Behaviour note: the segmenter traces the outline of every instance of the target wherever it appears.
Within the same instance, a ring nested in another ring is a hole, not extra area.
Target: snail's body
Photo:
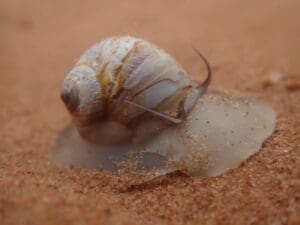
[[[107,39],[93,46],[83,54],[71,72],[66,77],[62,90],[61,96],[72,116],[74,122],[81,136],[91,142],[109,144],[124,142],[137,136],[145,136],[142,130],[152,133],[155,129],[167,127],[175,123],[180,123],[192,108],[199,97],[205,92],[210,80],[210,69],[209,75],[205,82],[201,85],[189,76],[174,59],[161,49],[150,43],[141,39],[126,36]]]

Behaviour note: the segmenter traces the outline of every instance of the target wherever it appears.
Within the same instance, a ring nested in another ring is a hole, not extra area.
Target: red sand
[[[296,0],[280,1],[197,0],[171,1],[78,1],[1,0],[0,13],[0,67],[2,72],[0,78],[0,97],[1,101],[0,120],[0,224],[300,224],[300,180],[299,161],[300,107],[300,2]],[[58,168],[47,159],[57,133],[69,122],[69,117],[59,98],[59,89],[64,76],[85,49],[105,37],[118,34],[129,34],[149,40],[165,49],[193,74],[205,71],[189,46],[195,46],[209,59],[214,71],[212,87],[219,90],[258,97],[273,106],[278,116],[277,128],[273,136],[266,141],[261,151],[245,162],[242,166],[216,178],[197,178],[189,179],[181,176],[165,178],[146,185],[130,186],[142,182],[138,175],[110,175],[105,172]],[[283,76],[278,82],[274,72],[280,72]]]

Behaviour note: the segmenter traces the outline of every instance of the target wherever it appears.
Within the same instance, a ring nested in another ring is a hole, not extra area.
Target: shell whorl
[[[64,95],[72,99],[77,99],[76,104],[71,111],[71,113],[82,118],[86,117],[90,117],[95,114],[98,116],[103,113],[103,104],[100,93],[101,93],[101,84],[97,80],[95,75],[95,71],[87,66],[82,65],[78,66],[75,66],[69,73],[65,79],[62,92],[62,99]]]

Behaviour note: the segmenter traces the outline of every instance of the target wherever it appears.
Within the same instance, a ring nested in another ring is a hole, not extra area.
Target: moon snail
[[[203,60],[207,68],[207,76],[203,83],[199,83],[182,68],[173,58],[160,48],[144,40],[127,36],[120,36],[106,39],[87,50],[80,58],[73,69],[66,75],[61,92],[61,97],[72,118],[73,123],[59,133],[51,156],[54,162],[61,165],[88,168],[99,168],[111,171],[119,171],[124,162],[132,162],[139,171],[157,171],[158,175],[178,170],[185,171],[190,175],[216,176],[238,166],[252,155],[260,150],[265,140],[272,135],[276,124],[276,115],[273,109],[263,102],[252,97],[233,97],[218,91],[208,89],[211,79],[211,69],[206,59],[196,50],[197,55]]]

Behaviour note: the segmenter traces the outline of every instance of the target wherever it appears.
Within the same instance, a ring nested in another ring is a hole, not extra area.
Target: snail
[[[164,50],[145,40],[126,36],[108,38],[93,46],[84,53],[71,71],[66,75],[61,91],[61,98],[66,106],[79,133],[84,139],[92,143],[109,145],[123,143],[129,140],[144,140],[154,135],[160,130],[175,124],[180,124],[195,105],[196,101],[204,94],[211,80],[211,69],[206,59],[195,49],[196,53],[204,62],[207,68],[207,77],[201,85],[195,80],[168,54]]]
[[[266,139],[271,136],[275,129],[276,121],[276,114],[273,109],[266,104],[251,97],[232,97],[219,91],[207,90],[209,84],[211,80],[211,71],[210,66],[206,59],[196,50],[197,55],[203,60],[207,68],[207,78],[200,84],[189,76],[176,61],[163,50],[144,40],[126,36],[106,39],[87,50],[80,58],[76,65],[66,76],[61,91],[61,97],[72,118],[73,122],[58,134],[51,157],[54,162],[60,165],[88,168],[99,168],[111,171],[119,171],[126,163],[132,164],[140,171],[153,171],[157,174],[164,174],[179,170],[184,171],[191,175],[216,176],[236,167],[260,149]]]

